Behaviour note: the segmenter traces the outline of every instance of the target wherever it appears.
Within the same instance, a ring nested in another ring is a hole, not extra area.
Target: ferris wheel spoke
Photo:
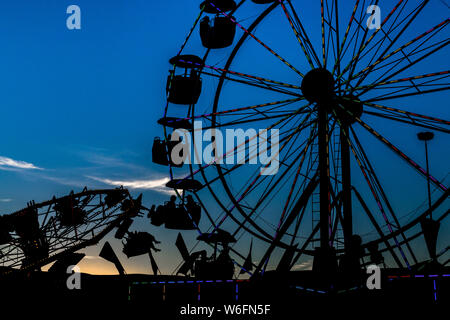
[[[310,116],[310,112],[306,112],[306,117],[303,121],[301,126],[297,126],[293,125],[294,126],[283,131],[279,134],[279,143],[283,142],[288,139],[290,140],[292,137],[311,124],[311,121],[307,121],[307,120]],[[279,128],[277,130],[281,130],[289,124],[289,123],[295,118],[291,117],[281,123]],[[245,143],[244,146],[245,151],[249,151],[248,149],[251,147],[250,142],[251,141],[247,141],[250,143]],[[253,160],[256,156],[257,158],[258,154],[254,154],[251,158],[248,159],[248,161]],[[238,147],[236,147],[231,151],[235,151]],[[263,152],[267,151],[267,147],[265,150],[260,151],[260,152],[265,151]],[[259,133],[255,135],[259,137],[260,133]],[[296,114],[301,114],[298,112],[296,112]],[[300,120],[299,118],[298,121]]]
[[[398,9],[404,0],[400,0],[383,21],[380,25],[380,28],[374,31],[374,32],[369,38],[366,42],[364,42],[365,38],[365,36],[363,40],[357,54],[354,54],[353,57],[349,63],[338,77],[339,78],[343,76],[354,64],[356,64],[360,57],[363,52],[375,37],[378,33],[390,19]],[[358,34],[360,28],[364,28],[365,27],[361,26],[361,22],[357,20],[358,28]],[[353,71],[348,78],[351,79],[353,78],[352,73],[353,75]],[[374,4],[378,6],[378,1]],[[365,29],[367,33],[367,28],[365,28]],[[405,4],[406,6],[406,1]]]
[[[211,2],[210,3],[211,5],[215,7],[219,13],[226,17],[230,20],[246,33],[248,35],[251,37],[266,49],[272,54],[280,60],[291,69],[295,72],[302,77],[305,76],[291,64],[277,53],[273,50],[266,44],[259,39],[255,35],[240,24],[232,17],[218,8]],[[274,5],[278,5],[278,3],[274,3]]]
[[[305,157],[306,153],[305,148],[302,147],[309,142],[305,141],[297,147],[291,152],[291,150],[294,145],[295,141],[290,147],[290,150],[287,151],[285,156],[280,161],[285,169],[282,174],[282,178],[291,170],[293,166],[297,161],[299,159]],[[277,181],[273,186],[272,184],[274,177],[271,177],[271,182],[268,183],[266,189],[262,194],[261,201],[257,206],[258,208],[262,202],[269,194],[274,193],[275,188],[281,180]],[[288,164],[288,163],[293,156],[295,158]],[[254,190],[259,186],[255,185]],[[306,178],[307,178],[307,175],[302,175]],[[295,139],[299,138],[297,135]],[[260,185],[263,182],[259,182]]]
[[[387,86],[387,85],[396,84],[404,82],[408,82],[414,80],[418,80],[427,78],[441,76],[439,77],[446,76],[442,78],[447,78],[450,73],[450,70],[446,70],[448,71],[444,71],[431,73],[420,75],[413,76],[399,79],[381,82],[375,82],[371,84],[367,85],[359,86],[355,87],[354,90],[369,89]]]
[[[241,195],[237,201],[233,196],[233,203],[232,207],[227,211],[230,212],[237,208],[238,210],[245,219],[244,223],[248,221],[254,226],[255,225],[254,221],[249,218],[249,215],[245,214],[239,206],[239,204],[249,193],[249,192],[254,186],[264,173],[265,169],[266,169],[270,166],[270,162],[269,164],[265,165],[264,169],[260,171],[256,177],[249,185]],[[278,152],[279,153],[286,147],[290,140],[294,137],[296,132],[302,130],[300,125],[294,134],[290,135],[283,144]],[[223,224],[223,223],[227,218],[230,214],[226,214],[219,222],[216,228]],[[303,125],[308,118],[307,116],[302,122]],[[219,169],[219,174],[221,177],[221,173]],[[264,176],[263,179],[267,178],[267,176]],[[287,172],[287,170],[284,171]]]
[[[360,1],[361,0],[356,0],[355,7],[354,5],[353,11],[346,29],[342,42],[339,42],[339,32],[336,33],[337,37],[337,43],[339,47],[337,55],[337,58],[333,67],[332,75],[333,74],[334,75],[336,71],[339,76],[341,73],[341,59],[343,51],[344,48],[352,25],[354,20],[355,20],[355,14],[359,5]],[[338,15],[336,12],[336,17],[338,17]],[[337,7],[337,2],[336,4],[336,9]],[[338,22],[336,22],[337,24],[338,26]],[[337,80],[340,81],[340,79]]]
[[[450,85],[450,82],[440,83],[436,83],[440,80],[447,78],[448,77],[440,77],[442,78],[430,80],[419,83],[409,84],[411,85],[405,84],[388,85],[381,87],[375,87],[370,89],[377,90],[378,92],[390,90],[396,90],[389,93],[384,94],[383,96],[385,96],[390,95],[395,93],[407,91],[414,88],[418,91],[419,91],[420,88],[429,88]]]
[[[308,167],[306,174],[299,174],[304,178],[299,186],[296,195],[292,199],[292,201],[288,200],[286,202],[286,211],[282,213],[282,217],[279,220],[278,225],[275,231],[274,236],[274,240],[280,231],[282,225],[285,221],[286,212],[291,212],[303,191],[306,186],[306,183],[314,179],[310,175],[311,172]],[[297,218],[292,234],[285,232],[286,235],[291,236],[291,240],[290,245],[293,246],[294,242],[297,238],[297,235],[304,216],[306,209],[306,205],[301,211]]]
[[[441,76],[441,77],[434,79],[423,81],[420,83],[415,82],[411,85],[398,85],[391,87],[380,88],[376,88],[373,90],[383,91],[390,90],[389,92],[382,95],[376,96],[377,99],[381,99],[387,97],[396,96],[400,93],[411,93],[411,89],[416,89],[412,93],[416,94],[417,93],[419,94],[425,91],[443,89],[450,86],[450,82],[439,82],[449,76]],[[432,91],[430,92],[436,92]]]
[[[193,120],[212,117],[213,116],[218,116],[236,113],[250,110],[263,108],[268,107],[281,108],[293,103],[304,100],[304,98],[294,98],[292,99],[282,100],[271,102],[260,104],[250,106],[233,108],[227,109],[229,108],[224,108],[220,111],[216,112],[202,114],[194,116],[187,117],[168,120],[167,121],[168,124],[173,124],[187,120]]]
[[[375,68],[371,72],[379,71],[384,68],[391,67],[386,71],[382,70],[382,75],[371,83],[373,84],[381,82],[385,82],[393,78],[393,77],[399,73],[391,74],[389,73],[394,70],[401,62],[408,60],[404,56],[384,64]],[[407,65],[402,71],[407,69],[416,63],[424,59],[435,52],[443,48],[446,44],[447,40],[443,40],[432,44],[418,51],[422,44],[418,46],[408,54],[408,58],[411,58],[432,48],[440,47],[432,52],[421,57],[410,65]],[[370,89],[370,85],[363,85],[364,89]],[[385,76],[388,75],[384,80],[381,80],[382,76]],[[349,83],[351,80],[345,80],[344,83]],[[409,81],[414,84],[413,80]],[[356,80],[359,77],[355,77]]]
[[[282,238],[285,234],[303,208],[307,205],[307,202],[310,197],[312,193],[316,188],[319,182],[317,173],[308,184],[293,208],[286,219],[276,236],[271,243],[269,247],[257,267],[254,273],[256,274],[260,271],[264,264],[270,257],[273,251],[277,246],[281,242]]]
[[[355,116],[355,120],[364,128],[384,144],[390,148],[394,153],[398,155],[403,159],[410,165],[418,172],[425,177],[430,179],[430,181],[434,183],[437,187],[443,191],[447,191],[447,187],[445,186],[430,174],[429,174],[421,167],[414,161],[404,153],[385,138],[380,135],[380,134],[359,118]]]
[[[439,127],[435,125],[429,125],[421,122],[410,120],[410,119],[406,117],[402,118],[397,117],[388,115],[386,114],[367,111],[363,112],[369,115],[378,117],[399,122],[404,123],[415,126],[438,131],[445,133],[450,133],[450,129],[446,128]]]
[[[314,131],[312,130],[309,138],[307,143],[305,147],[302,151],[299,157],[301,156],[302,157],[299,164],[292,184],[283,209],[283,211],[280,218],[276,232],[278,232],[281,225],[284,219],[286,213],[288,209],[289,204],[291,200],[292,195],[298,179],[306,157],[307,153],[308,150],[315,138]]]
[[[309,127],[311,123],[307,122],[308,117],[306,117],[301,124],[294,128],[289,130],[286,134],[286,136],[281,138],[278,144],[284,143],[280,148],[279,153],[284,150],[288,145],[289,147],[286,153],[283,158],[279,160],[279,163],[283,165],[281,167],[285,166],[287,167],[286,171],[290,169],[292,165],[285,165],[289,158],[297,154],[297,150],[301,147],[301,145],[295,149],[292,153],[290,152],[293,146],[299,135],[298,134],[304,129]],[[261,177],[263,172],[261,170],[255,179],[243,194],[248,195],[252,190],[258,186],[255,182]],[[266,152],[268,148],[267,146],[266,149],[259,152]],[[269,167],[268,163],[265,167]],[[263,176],[264,180],[267,176]],[[289,133],[290,130],[293,133]],[[294,163],[295,161],[298,159],[294,159]],[[270,182],[268,186],[270,188]],[[274,178],[273,174],[271,177]],[[294,141],[292,139],[295,137]]]
[[[415,239],[424,234],[420,231],[410,236],[405,240],[401,241],[400,244],[402,245],[408,242],[412,242]],[[384,248],[379,250],[379,253],[382,253],[388,250],[388,248]],[[450,210],[447,210],[447,211],[442,218],[445,218],[450,212]],[[438,219],[436,220],[440,222],[443,219]],[[445,262],[444,264],[441,265],[445,265]]]
[[[394,231],[385,211],[381,201],[372,182],[371,181],[370,176],[362,163],[363,159],[358,155],[357,151],[349,136],[344,133],[346,139],[351,150],[362,173],[374,199],[377,204],[377,206],[381,213],[385,222],[388,227],[390,233],[392,234]],[[410,265],[407,258],[395,236],[393,238],[396,244],[396,246],[399,250],[401,254],[404,261],[410,270]]]
[[[389,38],[389,34],[393,34],[394,31],[401,26],[403,21],[401,21],[396,24],[397,21],[400,17],[400,15],[405,8],[407,3],[406,1],[403,6],[397,14],[397,15],[393,22],[387,31],[386,32],[384,28],[384,24],[378,29],[376,30],[374,36],[373,34],[374,37],[376,33],[381,32],[384,34],[379,40],[375,42],[371,48],[366,50],[361,56],[361,59],[365,58],[368,55],[374,50],[376,51],[372,54],[372,57],[369,62],[368,65],[372,64],[374,59],[376,58],[379,51],[381,50],[382,46],[386,40],[390,41],[392,44],[392,41],[390,37]],[[399,2],[397,8],[398,8],[400,4]]]
[[[326,0],[326,4],[327,18],[325,21],[328,28],[327,38],[326,45],[326,60],[329,61],[330,51],[333,56],[335,62],[337,58],[337,54],[336,50],[338,42],[335,43],[336,40],[335,37],[338,36],[338,26],[336,22],[339,18],[334,14],[338,14],[337,7],[335,9],[336,0],[331,0],[331,9],[330,7],[327,0]],[[333,16],[335,16],[335,23],[333,26]],[[331,46],[330,44],[331,41]]]
[[[305,250],[314,239],[315,235],[317,234],[320,229],[320,223],[318,222],[315,226],[312,231],[308,237],[305,241],[301,248],[293,259],[290,265],[291,270],[292,269],[300,258]]]
[[[341,69],[340,60],[340,39],[339,18],[339,14],[338,1],[336,0],[334,1],[335,11],[335,31],[336,43],[335,50],[336,48],[335,55],[335,64],[334,64],[332,73],[334,76],[335,69],[335,67],[339,75]],[[338,86],[339,86],[340,80],[339,78],[338,82]]]
[[[374,184],[380,192],[381,197],[386,205],[386,206],[392,217],[397,226],[397,229],[401,231],[400,233],[404,241],[406,241],[406,237],[403,231],[402,231],[400,223],[390,202],[385,191],[384,190],[368,157],[353,128],[350,127],[354,141],[356,142],[356,146],[360,153],[368,169],[368,173],[373,179]],[[411,256],[416,264],[418,263],[417,259],[411,247],[407,241],[406,243],[407,248]]]
[[[228,122],[215,124],[211,126],[201,128],[204,130],[209,129],[228,127],[236,125],[241,124],[251,123],[261,121],[265,121],[273,119],[282,118],[286,117],[286,115],[292,116],[293,115],[297,115],[300,113],[296,112],[291,112],[287,114],[285,114],[285,113],[277,115],[265,116],[258,118],[248,118],[250,117],[244,115],[243,118],[246,120],[239,120],[239,119]]]
[[[411,63],[411,57],[414,55],[418,48],[420,48],[423,43],[427,41],[425,41],[421,44],[419,44],[416,48],[407,54],[405,53],[403,49],[399,51],[402,53],[402,57],[397,59],[393,61],[372,69],[371,72],[375,72],[385,68],[390,67],[387,71],[382,72],[378,78],[371,83],[375,84],[376,83],[387,74],[388,74],[403,62],[408,60],[408,63]],[[366,72],[359,75],[354,79],[358,79],[357,87],[360,86],[363,81],[367,76],[370,72]],[[408,80],[417,91],[419,91],[415,83],[415,79],[411,78]],[[364,92],[364,93],[371,89],[370,84]],[[417,52],[417,53],[427,50],[425,49]],[[387,36],[386,36],[389,40],[391,39]],[[368,63],[371,64],[373,60]],[[356,88],[353,90],[357,90]]]
[[[266,201],[267,205],[270,201],[269,196],[276,193],[271,191],[276,190],[274,189],[280,185],[278,184],[285,182],[283,179],[293,166],[295,164],[293,163],[281,174],[282,178],[278,177],[278,178],[275,182],[275,176],[267,177],[263,177],[258,183],[254,185],[250,191],[248,191],[247,195],[251,193],[255,189],[259,187],[265,180],[270,179],[268,186],[260,196],[256,204],[252,207],[246,207],[250,210],[248,214],[234,232],[233,235],[236,235],[248,222],[253,221],[260,217],[264,210],[264,207],[260,208]],[[256,214],[256,218],[252,217]]]
[[[440,198],[432,205],[432,207],[427,209],[423,213],[413,220],[404,225],[401,230],[397,230],[393,233],[377,240],[372,241],[366,244],[366,248],[369,244],[376,244],[381,242],[385,240],[388,240],[394,236],[399,235],[401,231],[405,231],[410,229],[414,226],[420,223],[421,219],[422,219],[430,214],[430,212],[436,211],[436,209],[440,207],[443,203],[447,201],[450,194],[450,190],[448,190],[442,194]],[[450,209],[448,209],[442,213],[440,217],[435,220],[439,222],[446,218],[450,213]],[[407,239],[409,241],[422,234],[424,232],[420,231],[415,235],[411,236]],[[379,251],[382,252],[387,250],[383,249]],[[402,244],[405,242],[403,241],[400,243]],[[355,190],[354,189],[356,195],[356,188]]]
[[[306,206],[305,206],[298,217],[293,231],[291,236],[291,240],[290,245],[293,246],[296,240],[299,236],[298,235],[299,229],[300,231],[300,226],[303,220],[306,210]],[[287,232],[286,235],[289,235]]]
[[[388,73],[392,71],[394,69],[392,68],[385,73],[387,75],[382,81],[380,76],[374,83],[381,80],[382,82],[386,82],[386,81],[391,79],[396,75],[405,70],[406,70],[412,66],[412,65],[417,63],[426,58],[435,52],[436,52],[441,49],[445,46],[449,44],[450,44],[450,42],[447,43],[440,46],[431,52],[421,57],[413,62],[409,65],[394,73],[395,74],[390,74]],[[419,87],[423,86],[426,87],[430,87],[432,83],[447,78],[447,76],[441,76],[440,78],[428,80],[423,82],[419,84],[416,83],[417,80],[409,80],[412,84],[412,88],[416,89],[416,91],[420,92],[420,91]],[[365,88],[362,92],[359,93],[359,95],[362,95],[366,93],[371,89],[369,84],[369,87]],[[436,83],[433,85],[437,86],[448,85],[448,81],[447,83]],[[406,87],[411,89],[411,86]]]
[[[255,76],[245,76],[229,73],[236,77],[228,76],[226,72],[222,73],[216,74],[203,71],[202,74],[213,77],[230,81],[269,90],[273,91],[301,97],[301,94],[288,89],[299,89],[298,86],[264,78],[259,79]]]
[[[423,90],[419,92],[408,93],[397,95],[384,96],[371,98],[366,101],[368,102],[375,102],[385,100],[389,100],[401,98],[414,96],[421,95],[438,92],[450,90],[450,86],[446,86],[448,87],[439,88],[435,89]]]
[[[191,178],[196,174],[202,171],[208,167],[212,165],[218,161],[222,161],[224,159],[237,149],[240,148],[258,137],[259,137],[259,133],[256,134],[249,138],[249,140],[234,147],[233,149],[226,152],[222,155],[209,163],[203,165],[198,168],[197,170],[193,171],[188,175],[183,178],[183,180],[189,179]],[[267,131],[271,130],[271,129],[276,127],[281,124],[285,121],[289,121],[289,119],[293,116],[291,115],[287,115],[264,129]],[[301,113],[301,111],[297,111],[294,115],[300,113]]]
[[[309,57],[310,56],[312,55],[315,61],[318,66],[321,66],[320,60],[308,35],[302,24],[298,14],[297,13],[293,5],[292,4],[291,0],[286,0],[297,24],[299,28],[300,28],[299,33],[305,42],[307,46],[307,49],[310,53]]]
[[[275,192],[272,192],[284,179],[287,173],[292,169],[296,162],[296,160],[303,156],[302,154],[298,155],[294,160],[288,167],[278,178],[272,186],[272,182],[271,181],[269,185],[266,189],[266,191],[261,194],[258,201],[251,212],[249,213],[248,218],[248,219],[243,222],[236,230],[233,234],[237,234],[245,224],[249,218],[250,219],[251,219],[253,215],[272,193],[273,193],[272,199],[275,195]],[[303,154],[307,152],[307,148],[302,151]],[[262,211],[261,209],[257,216],[261,215]],[[273,182],[274,176],[273,176],[271,179]],[[295,233],[291,236],[295,237]],[[271,186],[269,189],[270,184]],[[306,181],[305,179],[304,182]]]
[[[295,35],[308,62],[311,67],[311,68],[315,68],[311,57],[306,49],[306,48],[301,38],[301,36],[299,32],[295,26],[293,21],[286,7],[283,2],[283,0],[278,0],[292,29]]]
[[[248,109],[251,112],[246,112],[244,113],[240,112],[235,114],[229,112],[220,115],[224,120],[233,117],[233,119],[226,123],[221,123],[217,120],[211,120],[211,128],[217,127],[221,127],[230,126],[239,123],[254,122],[254,121],[274,119],[291,115],[298,115],[307,114],[311,112],[309,108],[309,104],[303,106],[296,110],[294,109],[289,110],[283,109],[277,110],[280,108],[282,108],[292,103],[293,102],[289,102],[282,105],[265,110],[260,110],[256,108]],[[256,119],[251,117],[259,117]]]
[[[359,41],[355,41],[354,51],[353,58],[349,63],[347,66],[337,78],[340,79],[344,73],[345,74],[349,69],[350,71],[348,78],[351,79],[358,63],[360,60],[361,53],[362,53],[365,47],[365,40],[366,40],[369,29],[362,26],[361,25],[361,21],[356,21],[358,26],[357,31],[357,40],[359,35],[360,29],[363,29],[364,31],[360,44],[358,51],[355,56],[355,53],[356,49],[358,42]],[[377,6],[379,1],[380,0],[376,0],[375,4],[373,5]],[[348,82],[347,85],[347,89],[349,85],[349,83]]]
[[[237,122],[244,120],[252,120],[255,118],[262,117],[263,119],[267,119],[276,118],[284,115],[294,114],[297,110],[292,109],[282,110],[267,109],[267,110],[256,111],[256,110],[244,112],[241,112],[234,114],[221,115],[219,119],[219,116],[217,121],[209,118],[205,118],[213,123],[216,123],[223,126],[224,121],[230,121],[231,123]],[[305,111],[302,113],[306,113],[309,111]]]
[[[403,266],[401,262],[390,243],[389,242],[386,236],[383,232],[380,226],[376,220],[373,214],[370,210],[368,206],[361,195],[357,190],[357,189],[353,187],[352,189],[358,201],[374,227],[380,237],[380,238],[385,245],[388,250],[399,268],[403,268]]]
[[[432,32],[436,31],[435,35],[440,31],[444,29],[450,21],[450,19],[446,19],[440,23],[429,30],[416,37],[397,49],[389,53],[387,53],[389,50],[398,39],[407,26],[401,31],[397,37],[392,40],[388,46],[381,55],[379,59],[374,63],[367,67],[362,70],[353,77],[349,77],[350,81],[354,79],[359,77],[356,87],[360,85],[362,82],[373,69],[373,68],[400,52],[402,52],[404,56],[402,60],[408,60],[409,64],[413,64],[413,62],[409,60],[409,55],[406,55],[403,50],[420,40],[428,35],[433,36]],[[407,66],[410,67],[410,65]]]
[[[242,84],[259,88],[289,95],[291,96],[302,97],[301,93],[296,93],[292,91],[290,91],[275,85],[258,81],[249,80],[245,80],[229,77],[225,75],[219,75],[211,73],[206,72],[202,72],[203,75],[206,75],[217,78],[222,78],[225,80],[231,81]]]
[[[353,52],[352,59],[355,58],[357,46],[359,41],[360,30],[365,30],[360,26],[364,18],[365,10],[364,11],[365,4],[365,0],[363,2],[358,18],[354,15],[348,26],[348,32],[349,32],[354,20],[356,23],[356,31],[353,32],[347,44],[343,43],[341,47],[341,56],[342,58],[346,56],[348,51],[350,50],[353,43]],[[348,70],[353,62],[351,59],[342,72],[338,73],[336,79],[341,82],[342,77]],[[344,38],[347,43],[348,35]],[[343,60],[341,58],[341,63]]]
[[[358,28],[357,29],[357,33],[356,40],[354,44],[353,53],[353,58],[341,74],[342,75],[337,77],[338,81],[341,81],[341,77],[347,72],[349,71],[348,79],[352,79],[354,73],[356,69],[356,67],[359,62],[361,58],[360,56],[363,51],[362,47],[368,33],[368,28],[365,28],[361,26],[361,22],[357,21]],[[364,31],[360,45],[357,54],[356,51],[357,51],[359,34],[361,29]],[[350,81],[345,81],[346,86],[347,90],[350,85]]]
[[[239,168],[244,164],[238,163],[234,164],[231,168],[229,167],[225,167],[219,164],[216,164],[216,167],[220,165],[222,172],[222,176],[225,177],[229,175]],[[245,162],[249,162],[258,156],[258,154],[256,154],[250,157],[250,153],[248,152],[249,148],[249,147],[248,143],[247,145],[246,143],[245,148],[246,157]],[[210,179],[204,186],[204,187],[212,184],[217,181],[222,177],[218,176],[217,177]],[[282,142],[292,136],[290,135],[285,136],[287,137],[282,137],[279,142]],[[303,127],[308,127],[310,123],[308,123]],[[284,158],[279,162],[285,162]],[[257,174],[258,173],[253,174],[256,176]],[[267,150],[262,150],[265,151]]]
[[[185,118],[188,119],[195,119],[204,117],[217,116],[236,113],[238,112],[251,110],[256,109],[258,110],[262,108],[268,107],[272,107],[275,109],[282,108],[293,103],[295,103],[304,100],[304,98],[294,98],[292,99],[282,100],[250,106],[240,108],[224,109],[220,111],[213,113],[206,114],[192,117],[193,118]],[[255,111],[258,112],[260,111]]]
[[[201,63],[180,59],[179,61],[187,64],[191,64],[196,67],[205,68],[213,70],[217,72],[220,77],[227,74],[231,74],[237,77],[248,79],[256,80],[261,84],[273,84],[278,86],[285,87],[293,89],[300,89],[300,87],[296,85],[286,83],[279,81],[245,73],[239,72],[233,70],[221,68],[205,64],[206,63]],[[201,74],[206,74],[203,70]],[[212,74],[207,75],[218,76],[213,74]],[[228,80],[234,80],[232,78]]]
[[[327,60],[326,62],[326,57],[325,38],[325,28],[324,9],[324,0],[321,0],[321,26],[322,44],[322,64],[324,68],[326,68]]]
[[[407,116],[409,119],[414,120],[417,118],[427,121],[427,123],[432,122],[436,123],[436,122],[441,124],[450,125],[450,121],[448,120],[441,119],[411,112],[403,110],[397,108],[389,107],[381,105],[368,102],[364,102],[364,104],[370,107],[375,108],[381,110],[385,110],[390,112],[397,113]]]

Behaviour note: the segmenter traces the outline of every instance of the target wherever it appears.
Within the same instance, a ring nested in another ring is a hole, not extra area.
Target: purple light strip
[[[436,284],[436,280],[433,280],[434,290],[434,298],[436,302],[437,300],[437,293]]]
[[[306,288],[301,286],[295,286],[296,289],[304,291],[313,292],[324,294],[328,293],[325,291],[309,288]]]
[[[170,281],[154,281],[150,282],[146,281],[139,281],[131,282],[131,285],[146,285],[165,284],[188,284],[215,283],[219,283],[248,282],[251,280],[247,279],[239,279],[233,280],[235,279],[231,279],[227,280],[190,280]]]
[[[400,275],[402,276],[396,275],[389,275],[387,276],[389,280],[399,279],[412,278],[433,278],[446,277],[450,277],[450,274],[436,274],[428,275],[422,274],[419,274],[415,275]]]

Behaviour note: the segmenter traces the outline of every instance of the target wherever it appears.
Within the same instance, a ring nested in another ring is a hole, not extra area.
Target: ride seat
[[[201,79],[196,70],[191,70],[190,76],[186,74],[182,75],[174,75],[171,70],[167,81],[166,92],[168,96],[168,101],[175,104],[185,105],[189,105],[196,104],[200,96],[202,88],[202,83]]]
[[[68,200],[63,202],[55,204],[55,211],[57,212],[58,218],[62,226],[73,226],[83,224],[85,220],[87,213],[82,209],[76,206],[72,206],[70,200]]]
[[[168,166],[169,164],[169,160],[172,167],[182,167],[183,163],[179,164],[175,164],[172,160],[171,155],[173,149],[178,142],[179,141],[169,141],[169,143],[163,140],[158,137],[155,137],[152,148],[152,162],[158,164]]]
[[[196,229],[195,224],[198,225],[200,218],[199,214],[197,218],[189,217],[188,211],[184,208],[183,204],[176,207],[176,208],[165,211],[165,226],[167,229],[188,230],[192,230]],[[195,222],[194,226],[193,220]]]
[[[203,18],[200,23],[200,34],[203,46],[210,49],[218,49],[227,47],[232,45],[235,36],[236,30],[236,24],[227,17],[221,17],[217,16],[212,20],[208,17]]]
[[[105,204],[106,204],[108,208],[110,208],[116,205],[126,197],[124,192],[122,191],[124,190],[112,190],[114,191],[110,191],[105,198]]]

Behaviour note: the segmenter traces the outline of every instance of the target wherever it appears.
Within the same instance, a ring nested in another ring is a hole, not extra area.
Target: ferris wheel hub
[[[308,72],[304,77],[302,81],[301,88],[302,92],[304,96],[308,101],[312,103],[316,103],[320,105],[326,105],[334,99],[335,93],[335,81],[333,75],[327,69],[323,68],[317,68]]]
[[[326,108],[328,113],[337,117],[342,124],[349,125],[355,122],[355,117],[361,117],[363,110],[363,105],[357,97],[352,95],[343,96],[339,96],[336,90],[336,82],[331,72],[324,68],[317,68],[308,72],[304,77],[301,86],[302,93],[308,102],[317,104],[319,108]]]
[[[356,118],[360,118],[363,113],[363,104],[356,96],[352,95],[348,95],[336,98],[336,102],[334,106],[335,110],[335,114],[342,125],[349,125],[353,124],[356,120]]]

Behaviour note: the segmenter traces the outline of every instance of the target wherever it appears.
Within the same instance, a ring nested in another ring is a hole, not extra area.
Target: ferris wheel
[[[168,184],[180,197],[177,216],[188,221],[171,227],[175,229],[195,229],[201,234],[215,234],[226,229],[233,240],[226,246],[235,265],[249,274],[263,272],[270,264],[290,270],[303,258],[314,257],[314,268],[326,269],[336,261],[352,265],[352,256],[363,263],[381,263],[400,268],[411,268],[430,258],[436,262],[441,248],[449,243],[437,243],[439,226],[447,221],[449,210],[448,169],[450,122],[448,108],[449,73],[449,10],[436,1],[353,1],[319,0],[306,2],[291,0],[206,0],[200,4],[199,14],[176,56],[170,59],[171,68],[167,80],[167,101],[163,117],[157,122],[163,126],[164,138],[154,140],[153,161],[167,167],[171,180]],[[213,153],[214,160],[206,163],[181,165],[172,159],[173,131],[181,128],[190,132],[194,143],[197,138],[194,121],[200,121],[204,130],[252,129],[279,129],[278,158],[263,166],[221,161],[238,148],[246,149],[246,163],[251,162],[252,141],[262,138],[257,130],[239,146]],[[250,241],[258,242],[263,250],[255,263],[240,251],[249,247]],[[185,204],[186,194],[194,196],[203,218],[193,219]],[[273,161],[277,161],[278,171],[274,176],[261,174]],[[415,247],[427,244],[428,256],[420,255]],[[373,20],[378,19],[379,26],[372,27]]]

